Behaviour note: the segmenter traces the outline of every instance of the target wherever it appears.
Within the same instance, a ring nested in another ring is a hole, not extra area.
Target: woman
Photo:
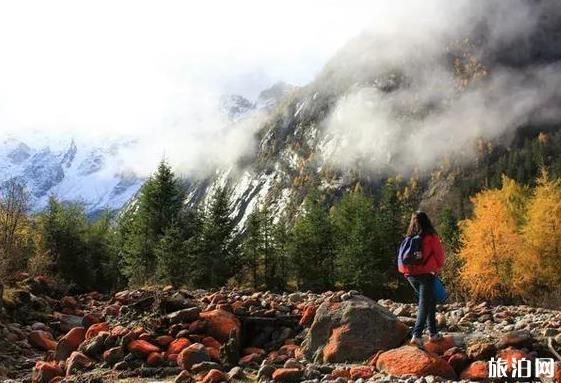
[[[410,343],[422,347],[423,345],[422,334],[425,328],[427,321],[430,337],[430,341],[436,341],[442,338],[437,329],[436,322],[436,300],[434,290],[434,282],[435,276],[441,269],[444,263],[445,258],[444,251],[436,231],[426,213],[419,211],[413,214],[410,223],[407,234],[409,236],[414,236],[419,235],[421,239],[422,264],[417,265],[403,265],[400,269],[414,289],[418,298],[418,305],[416,322],[413,330],[413,334]]]

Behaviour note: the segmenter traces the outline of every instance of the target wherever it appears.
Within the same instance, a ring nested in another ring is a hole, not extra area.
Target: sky
[[[165,131],[173,128],[189,109],[201,109],[200,102],[207,103],[218,94],[233,93],[255,98],[259,91],[280,80],[300,86],[310,81],[329,57],[348,40],[365,28],[371,15],[372,5],[367,1],[276,1],[239,0],[181,1],[31,1],[0,1],[0,132],[38,130],[51,133],[96,134],[140,134]]]

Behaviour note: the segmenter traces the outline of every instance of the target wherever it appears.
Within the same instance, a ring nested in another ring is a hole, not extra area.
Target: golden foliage
[[[474,298],[496,298],[518,294],[512,288],[512,283],[518,276],[514,274],[516,269],[513,265],[517,255],[524,246],[521,236],[517,233],[515,220],[508,210],[500,190],[487,190],[476,195],[472,200],[474,207],[474,218],[460,222],[462,233],[461,239],[463,246],[459,254],[464,266],[461,272],[461,281]]]
[[[537,185],[528,204],[527,220],[522,232],[523,236],[538,264],[537,269],[533,270],[532,274],[536,275],[537,281],[541,286],[553,286],[557,285],[561,282],[559,266],[561,259],[561,182],[559,179],[555,180],[551,180],[545,170],[542,170],[542,174],[538,179]]]

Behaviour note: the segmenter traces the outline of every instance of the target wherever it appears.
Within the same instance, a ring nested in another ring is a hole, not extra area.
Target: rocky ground
[[[51,279],[39,277],[22,281],[16,288],[5,289],[0,317],[0,380],[38,383],[123,381],[128,382],[156,381],[213,383],[254,381],[297,382],[423,382],[488,381],[488,360],[499,357],[508,362],[508,373],[512,372],[511,361],[555,356],[554,351],[561,346],[561,312],[525,306],[494,306],[484,303],[452,303],[439,307],[438,323],[446,335],[438,342],[426,342],[424,350],[406,345],[409,327],[414,322],[416,305],[383,300],[375,302],[352,291],[342,292],[277,294],[237,290],[222,290],[216,292],[177,290],[170,287],[123,291],[109,297],[94,293],[68,297]],[[561,364],[557,360],[554,381],[561,381]],[[534,377],[520,381],[553,381],[544,377]]]

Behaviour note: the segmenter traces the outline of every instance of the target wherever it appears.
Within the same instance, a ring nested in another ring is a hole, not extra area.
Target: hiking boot
[[[424,348],[424,343],[422,338],[420,337],[413,336],[410,341],[409,344],[409,345],[418,347],[422,349]]]
[[[431,334],[429,337],[429,341],[432,342],[437,342],[443,339],[443,337],[441,333],[437,333],[435,334]]]

